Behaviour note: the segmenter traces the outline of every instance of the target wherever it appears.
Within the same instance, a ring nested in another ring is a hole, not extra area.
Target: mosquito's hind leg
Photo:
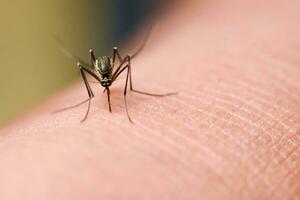
[[[127,72],[125,85],[124,92],[124,98],[126,113],[128,118],[131,123],[133,123],[132,119],[131,118],[128,111],[127,100],[127,89],[129,78],[129,64],[128,64],[119,72],[122,73],[127,67]]]
[[[81,74],[85,84],[89,97],[89,98],[75,105],[65,108],[55,111],[55,113],[64,111],[75,108],[87,102],[88,102],[88,108],[84,117],[81,121],[82,122],[84,122],[87,118],[90,108],[91,99],[94,97],[94,94],[90,86],[86,77],[85,72],[89,73],[89,71],[85,70],[85,68],[79,63],[77,64],[80,69]]]
[[[116,57],[118,58],[120,63],[122,63],[123,59],[120,53],[119,52],[118,47],[114,47],[113,50],[113,63],[115,63]]]
[[[91,99],[95,96],[94,95],[90,86],[87,79],[85,74],[84,71],[85,73],[83,66],[79,63],[77,64],[80,69],[81,74],[85,84],[86,88],[88,92],[89,97],[88,102],[88,108],[86,112],[85,117],[80,121],[83,122],[87,119],[87,118],[90,108]]]
[[[94,53],[92,49],[90,49],[89,52],[90,53],[91,63],[93,67],[93,69],[95,69],[95,65],[96,59]]]
[[[169,93],[159,94],[146,92],[134,89],[133,86],[131,67],[131,57],[129,56],[126,57],[128,61],[129,78],[130,86],[130,90],[133,92],[145,95],[159,97],[163,97],[178,94],[175,92]]]

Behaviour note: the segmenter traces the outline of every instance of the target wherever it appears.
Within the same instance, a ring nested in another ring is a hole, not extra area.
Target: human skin
[[[91,85],[96,96],[92,101],[90,114],[84,123],[80,123],[86,110],[86,105],[64,112],[53,115],[52,111],[78,102],[86,98],[87,94],[83,83],[79,83],[40,106],[24,118],[2,129],[0,133],[0,199],[140,199],[300,199],[300,83],[299,79],[300,75],[300,4],[297,0],[277,1],[257,0],[231,1],[190,1],[177,3],[162,18],[160,28],[152,38],[150,43],[138,57],[132,61],[134,88],[151,92],[170,92],[177,91],[178,95],[161,98],[149,97],[129,92],[128,99],[129,109],[134,125],[129,122],[125,113],[123,97],[124,77],[112,85],[112,115],[108,111],[107,100],[99,85]]]

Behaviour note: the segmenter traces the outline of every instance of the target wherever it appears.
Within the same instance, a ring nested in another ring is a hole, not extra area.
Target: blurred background
[[[80,78],[79,73],[74,61],[66,57],[59,49],[53,37],[55,35],[59,37],[70,51],[85,60],[89,59],[88,49],[95,49],[96,55],[110,55],[113,46],[122,44],[128,36],[133,34],[135,30],[143,21],[147,16],[151,16],[160,6],[162,1],[148,0],[78,0],[66,1],[54,0],[50,1],[30,0],[23,1],[17,0],[1,0],[0,5],[0,25],[1,29],[0,42],[0,57],[1,62],[0,69],[0,125],[4,124],[65,87]]]

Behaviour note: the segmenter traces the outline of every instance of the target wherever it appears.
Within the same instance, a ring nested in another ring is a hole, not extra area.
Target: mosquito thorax
[[[110,73],[112,69],[112,62],[111,58],[107,56],[102,56],[104,57],[99,57],[96,62],[97,69],[99,73],[103,75],[107,75],[110,74]]]

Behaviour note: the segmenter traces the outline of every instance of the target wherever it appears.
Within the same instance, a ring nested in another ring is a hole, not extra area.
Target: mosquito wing
[[[93,68],[92,67],[92,66],[86,62],[84,61],[74,54],[67,49],[59,37],[55,36],[54,35],[54,39],[55,39],[57,43],[59,48],[62,52],[63,53],[68,57],[73,60],[77,62],[75,63],[79,62],[83,65],[87,67]]]

